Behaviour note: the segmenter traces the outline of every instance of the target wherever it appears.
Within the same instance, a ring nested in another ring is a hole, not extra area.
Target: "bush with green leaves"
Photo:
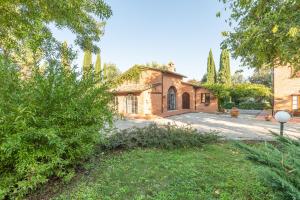
[[[210,133],[203,133],[199,132],[195,129],[190,127],[182,127],[169,125],[158,127],[155,123],[144,128],[136,128],[117,131],[117,132],[109,136],[106,141],[104,147],[106,149],[130,149],[138,147],[147,148],[157,148],[168,149],[177,148],[196,147],[200,147],[208,143],[212,143],[216,142],[219,138],[214,132]]]
[[[99,143],[101,139],[99,131],[105,127],[112,119],[112,113],[108,105],[111,99],[111,95],[105,85],[99,85],[95,88],[95,83],[92,78],[80,79],[76,73],[72,71],[66,71],[62,66],[55,62],[51,62],[48,67],[44,70],[37,69],[32,71],[30,78],[25,79],[21,79],[18,67],[1,57],[0,58],[0,176],[0,198],[17,199],[21,198],[29,192],[33,190],[53,177],[59,177],[69,179],[74,172],[74,167],[79,164],[84,159],[90,156],[94,149],[95,145]]]
[[[264,102],[241,102],[238,106],[239,109],[255,110],[257,110],[270,109],[271,107],[270,103]]]
[[[261,176],[263,180],[266,185],[273,188],[274,192],[276,192],[279,198],[283,200],[300,200],[300,139],[295,140],[280,136],[277,136],[277,140],[276,143],[266,143],[260,147],[247,145],[248,144],[239,143],[237,144],[240,149],[247,153],[247,157],[251,160],[259,165],[264,166],[261,168]]]

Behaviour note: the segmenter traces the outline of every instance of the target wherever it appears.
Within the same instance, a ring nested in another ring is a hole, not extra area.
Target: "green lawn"
[[[72,183],[72,187],[68,185],[56,199],[110,199],[115,200],[122,199],[152,199],[171,200],[178,199],[182,200],[195,199],[224,199],[229,200],[236,199],[240,200],[245,199],[274,199],[270,190],[263,186],[257,174],[257,166],[244,159],[244,155],[238,152],[237,149],[230,144],[206,145],[203,149],[180,149],[176,150],[138,149],[114,154],[106,155],[104,159],[97,161],[91,165],[92,169],[89,175],[83,176]]]

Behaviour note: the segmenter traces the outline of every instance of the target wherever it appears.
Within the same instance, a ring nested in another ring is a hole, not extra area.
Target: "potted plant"
[[[270,114],[266,114],[265,117],[266,122],[267,121],[271,121],[271,120],[273,116]]]
[[[232,107],[231,112],[230,110],[231,117],[237,118],[239,116],[240,112],[238,108],[236,107]]]

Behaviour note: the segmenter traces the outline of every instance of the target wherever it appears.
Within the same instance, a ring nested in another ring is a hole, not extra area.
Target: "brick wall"
[[[299,94],[300,90],[300,78],[292,78],[292,68],[287,66],[280,66],[282,67],[278,67],[274,68],[274,109],[275,111],[280,110],[287,110],[291,111],[292,109],[292,94]]]

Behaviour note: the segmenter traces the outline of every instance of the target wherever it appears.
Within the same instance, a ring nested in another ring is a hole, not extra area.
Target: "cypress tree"
[[[221,53],[220,60],[220,66],[218,79],[219,83],[227,85],[231,85],[231,81],[230,64],[230,58],[229,51],[227,49],[223,49]]]
[[[91,73],[92,71],[92,55],[91,51],[87,50],[84,52],[83,67],[83,75],[85,76]]]
[[[69,55],[67,42],[66,41],[62,44],[61,49],[61,62],[65,69],[66,70],[70,71],[71,69]]]
[[[215,63],[213,57],[212,51],[210,48],[209,55],[207,61],[207,81],[205,81],[209,84],[213,84],[217,82],[217,77]]]
[[[96,58],[95,67],[95,76],[97,81],[101,80],[101,60],[100,53],[98,53]]]

